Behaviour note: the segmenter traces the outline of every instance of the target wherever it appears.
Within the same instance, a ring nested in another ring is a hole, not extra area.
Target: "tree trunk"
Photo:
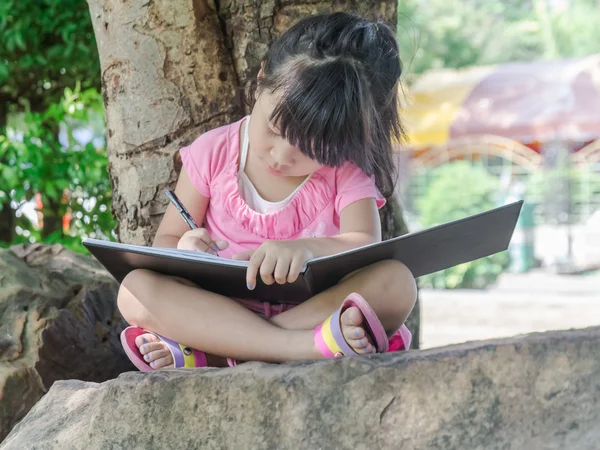
[[[0,244],[8,245],[12,242],[16,234],[16,222],[15,213],[10,204],[10,199],[0,205],[1,210],[0,211]]]
[[[0,202],[0,244],[10,244],[16,236],[16,221],[15,212],[11,206],[10,193],[8,189],[5,192],[7,197],[5,201]],[[0,135],[6,135],[7,116],[8,112],[6,98],[0,97]],[[0,156],[0,165],[6,163],[5,158]]]
[[[41,232],[42,239],[48,238],[51,235],[58,231],[62,232],[62,217],[59,212],[61,208],[61,203],[55,199],[42,194],[42,198],[44,213],[43,211],[42,218],[43,226]]]
[[[62,235],[62,219],[63,219],[61,211],[64,209],[62,205],[62,197],[63,193],[58,193],[59,198],[56,198],[49,196],[45,192],[41,192],[42,203],[43,207],[42,220],[42,228],[41,233],[42,239],[45,239],[56,232],[60,232]],[[43,121],[41,125],[53,139],[57,144],[59,141],[59,124],[54,120]]]
[[[294,23],[309,14],[336,11],[351,11],[367,17],[379,18],[396,27],[396,0],[337,0],[331,1],[297,0],[173,0],[166,2],[139,0],[88,0],[100,57],[107,124],[107,146],[110,174],[113,187],[113,213],[118,222],[117,232],[120,242],[150,244],[168,201],[162,194],[163,187],[174,184],[181,166],[178,150],[205,131],[240,118],[245,112],[239,100],[242,86],[255,74],[271,42]],[[383,221],[389,233],[392,228],[389,221]]]

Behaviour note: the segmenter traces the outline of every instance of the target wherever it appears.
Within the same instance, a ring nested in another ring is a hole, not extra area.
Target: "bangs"
[[[260,76],[251,86],[250,105],[264,91],[271,94],[268,113],[271,125],[279,129],[279,134],[307,157],[324,166],[338,167],[347,162],[353,163],[374,179],[380,192],[387,198],[393,195],[398,172],[393,155],[394,141],[403,142],[404,134],[400,120],[399,82],[402,70],[395,33],[390,27],[379,21],[375,22],[348,13],[336,12],[303,18],[281,35],[271,46],[262,62]]]
[[[373,109],[364,103],[369,102],[371,97],[365,92],[368,88],[361,83],[359,70],[351,60],[335,58],[310,63],[305,60],[291,61],[284,69],[269,77],[270,83],[259,85],[259,89],[267,89],[276,96],[276,104],[270,118],[272,123],[278,127],[283,138],[296,147],[306,156],[324,166],[337,167],[348,161],[354,163],[369,175],[373,174],[375,163],[370,149],[372,144],[370,129],[372,117],[364,112]]]

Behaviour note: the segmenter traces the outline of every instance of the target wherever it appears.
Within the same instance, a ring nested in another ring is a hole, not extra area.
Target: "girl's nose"
[[[295,149],[288,144],[284,144],[277,147],[272,150],[271,155],[274,160],[278,165],[283,166],[292,166],[294,162],[294,155]]]

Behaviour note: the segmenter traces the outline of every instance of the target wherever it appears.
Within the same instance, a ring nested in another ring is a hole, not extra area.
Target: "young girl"
[[[344,13],[336,13],[304,19],[280,37],[268,52],[259,72],[252,114],[237,122],[205,133],[180,151],[183,165],[175,192],[202,229],[190,230],[175,208],[169,204],[152,245],[212,253],[229,259],[248,260],[247,287],[253,290],[259,276],[265,284],[295,282],[305,261],[381,241],[379,210],[393,192],[392,140],[401,138],[397,98],[401,65],[395,36],[387,26]],[[403,325],[417,300],[415,280],[404,264],[391,260],[373,264],[346,277],[332,288],[291,309],[290,305],[229,298],[210,292],[190,282],[144,270],[133,271],[124,279],[117,299],[121,313],[132,326],[123,331],[122,342],[129,357],[141,371],[169,367],[191,367],[236,365],[235,359],[278,362],[402,350],[409,348],[411,335]]]

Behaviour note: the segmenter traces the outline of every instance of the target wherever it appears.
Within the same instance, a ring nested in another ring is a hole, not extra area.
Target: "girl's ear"
[[[265,65],[264,61],[261,61],[261,66],[257,75],[257,80],[261,80],[264,76],[264,65]],[[254,93],[254,98],[255,102],[257,99],[258,101],[259,91],[257,88]]]

